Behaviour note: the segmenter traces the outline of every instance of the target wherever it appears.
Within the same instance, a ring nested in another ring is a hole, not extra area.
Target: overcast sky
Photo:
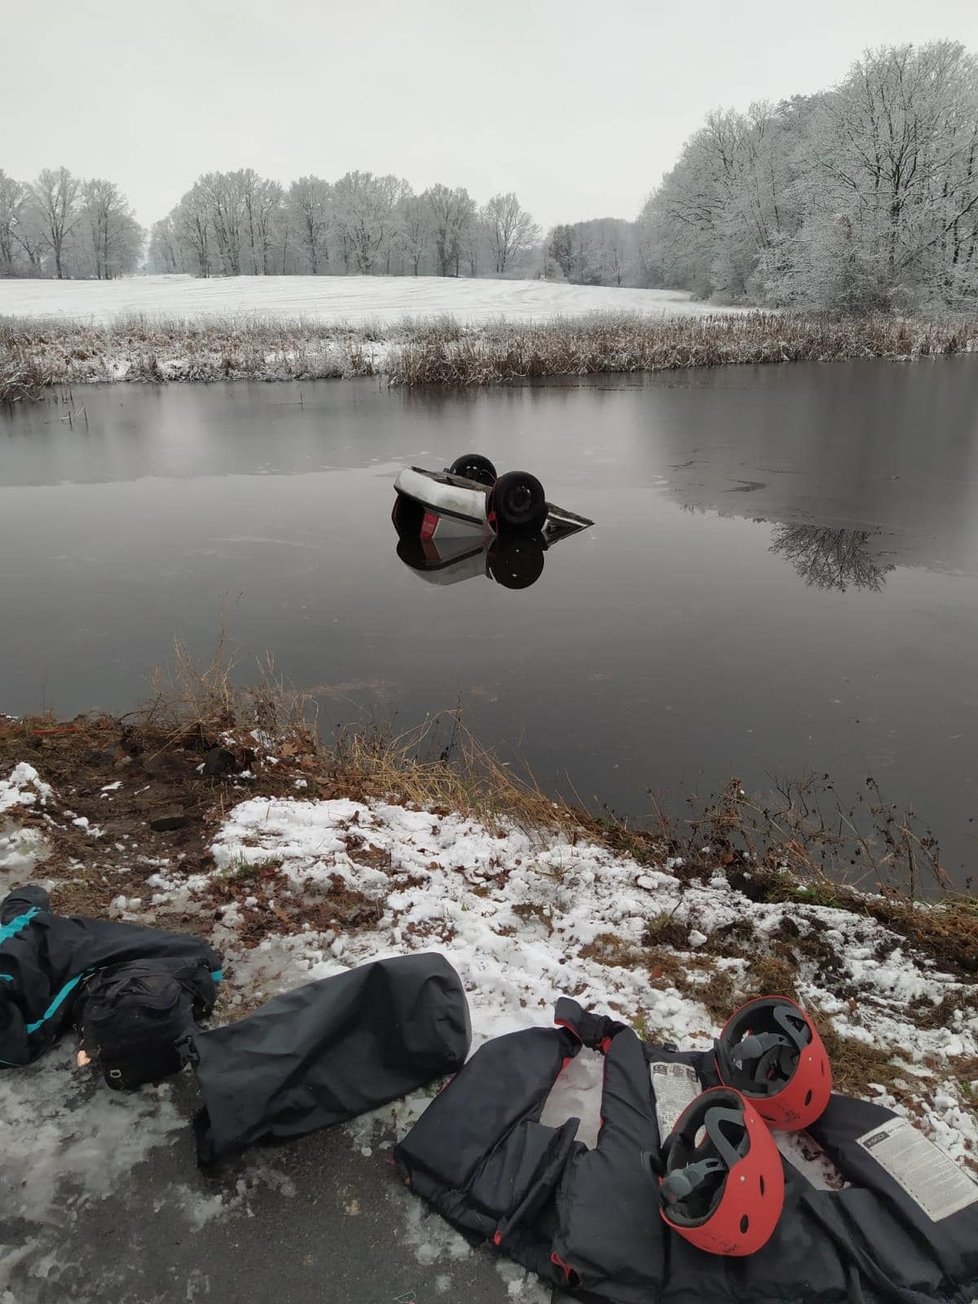
[[[164,215],[202,171],[247,167],[284,182],[309,172],[334,180],[352,168],[402,175],[419,191],[436,181],[465,186],[480,203],[495,191],[514,190],[542,225],[608,215],[631,218],[708,110],[813,91],[837,82],[865,46],[952,37],[978,53],[978,0],[820,0],[806,4],[718,0],[479,0],[162,0],[52,0],[27,5],[0,0],[0,167],[19,179],[31,179],[41,167],[63,165],[83,176],[104,176],[119,183],[146,226]]]

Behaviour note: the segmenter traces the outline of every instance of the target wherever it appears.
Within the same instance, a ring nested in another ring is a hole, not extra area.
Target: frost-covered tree
[[[259,176],[251,169],[245,169],[240,174],[250,261],[250,271],[254,274],[269,275],[272,249],[280,239],[282,231],[284,191],[279,183]]]
[[[348,267],[361,274],[371,274],[379,261],[383,263],[383,270],[388,271],[398,228],[397,208],[408,188],[406,182],[391,175],[378,177],[369,172],[346,173],[333,187],[333,202],[336,222]]]
[[[825,98],[813,129],[818,158],[806,193],[807,216],[797,242],[796,264],[802,273],[795,297],[827,299],[821,282],[843,289],[842,307],[881,306],[892,300],[909,303],[936,297],[948,302],[975,295],[978,285],[975,248],[978,231],[978,62],[958,43],[938,42],[920,47],[906,46],[868,51],[834,93]],[[861,292],[853,303],[853,288]]]
[[[17,237],[18,230],[22,223],[29,196],[28,187],[8,175],[4,170],[0,168],[0,276],[9,276],[17,274],[20,268],[22,250]]]
[[[575,284],[599,284],[601,279],[596,256],[594,224],[586,221],[568,224],[559,224],[550,232],[546,246],[547,257],[558,267],[562,278]]]
[[[139,264],[143,241],[143,230],[136,221],[130,205],[115,183],[102,178],[86,179],[81,186],[81,219],[78,232],[83,233],[79,260],[87,274],[99,279],[107,279],[133,272]]]
[[[203,278],[211,274],[211,253],[213,242],[209,196],[200,178],[181,199],[171,215],[172,226],[179,245],[183,252],[184,261],[181,270],[192,271]]]
[[[418,276],[421,265],[431,245],[434,228],[434,221],[430,206],[424,197],[408,194],[401,199],[398,213],[401,245],[412,274]]]
[[[332,221],[332,187],[319,176],[309,175],[294,180],[288,189],[287,205],[290,227],[295,233],[305,261],[306,269],[314,275],[327,272],[329,268],[328,238]]]
[[[80,181],[63,166],[56,169],[43,169],[32,187],[33,196],[40,214],[53,257],[56,277],[63,280],[65,268],[64,263],[65,244],[82,217],[79,202]]]
[[[755,104],[747,113],[715,112],[687,143],[680,158],[650,198],[639,218],[639,246],[644,264],[656,263],[667,283],[686,287],[703,296],[819,306],[847,311],[973,305],[978,297],[978,61],[958,43],[944,41],[918,47],[910,45],[867,51],[838,86],[829,92],[772,106]]]
[[[494,194],[482,209],[480,214],[485,230],[496,274],[501,275],[540,239],[540,229],[526,210],[522,208],[514,192]]]
[[[199,189],[224,275],[235,276],[241,274],[243,236],[246,229],[245,174],[242,170],[234,173],[211,172],[200,177],[194,188]]]
[[[186,252],[182,246],[176,227],[175,215],[171,213],[164,218],[154,223],[150,230],[149,243],[147,253],[147,268],[150,272],[168,274],[186,271]]]
[[[421,197],[429,212],[438,270],[441,276],[459,275],[465,240],[475,219],[476,204],[463,187],[451,189],[439,182],[425,191]]]
[[[617,218],[603,218],[568,224],[560,224],[551,230],[546,243],[545,254],[548,264],[557,267],[561,277],[573,283],[611,285],[634,284],[639,274],[635,224]]]
[[[750,296],[757,267],[764,251],[797,229],[799,220],[795,183],[803,168],[804,141],[808,115],[797,101],[774,107],[764,104],[752,105],[748,113],[716,112],[709,115],[705,124],[687,143],[680,158],[645,205],[639,218],[639,242],[664,270],[667,283],[690,289],[700,295],[740,299]]]

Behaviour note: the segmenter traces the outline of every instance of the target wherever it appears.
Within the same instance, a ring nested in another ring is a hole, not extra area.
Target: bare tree
[[[407,194],[401,201],[398,212],[402,245],[413,275],[418,276],[421,263],[430,245],[433,232],[433,220],[430,206],[423,197]]]
[[[18,253],[17,229],[21,223],[28,196],[27,188],[0,169],[0,276],[12,275],[16,271],[15,263]]]
[[[475,217],[476,205],[464,188],[451,189],[439,183],[424,192],[421,198],[428,208],[440,274],[444,276],[459,275],[464,239]]]
[[[81,188],[81,211],[93,274],[98,279],[107,279],[134,270],[138,262],[142,244],[143,234],[127,201],[115,183],[99,178],[83,181]]]
[[[184,254],[176,227],[175,215],[172,213],[152,225],[147,256],[148,271],[167,274],[181,272],[186,270]]]
[[[352,261],[356,271],[365,275],[373,272],[378,254],[389,249],[397,227],[396,210],[398,202],[408,188],[405,182],[393,176],[376,177],[372,173],[356,171],[345,175],[332,187],[336,219],[347,259]]]
[[[280,224],[284,193],[279,183],[259,176],[251,169],[246,169],[237,174],[243,200],[253,274],[269,275],[269,259],[273,241],[273,232]]]
[[[295,228],[298,232],[312,275],[328,271],[329,255],[327,239],[332,219],[332,187],[324,180],[312,174],[293,181],[288,192],[288,206]]]
[[[230,173],[213,172],[203,175],[196,184],[200,189],[215,243],[225,274],[235,276],[241,273],[243,235],[247,228],[246,191],[249,184],[245,169]]]
[[[505,273],[508,267],[540,240],[540,229],[527,211],[522,208],[514,192],[498,193],[491,197],[482,210],[481,216],[484,222],[497,276]]]
[[[572,283],[587,284],[601,284],[601,275],[596,256],[594,222],[580,222],[571,224],[560,224],[553,228],[547,240],[546,247],[547,256],[559,269],[563,277]]]
[[[80,219],[78,200],[80,182],[63,166],[55,170],[43,169],[31,188],[44,222],[47,235],[54,258],[57,279],[63,279],[64,271],[63,257],[66,238],[73,232]]]
[[[173,226],[178,239],[190,254],[198,275],[205,277],[209,275],[211,270],[210,253],[212,234],[209,198],[200,178],[182,198],[173,213]]]

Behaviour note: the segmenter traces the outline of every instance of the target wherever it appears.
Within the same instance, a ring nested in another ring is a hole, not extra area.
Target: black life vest
[[[581,1299],[619,1304],[700,1304],[704,1301],[763,1304],[971,1304],[978,1294],[978,1187],[953,1168],[949,1187],[932,1190],[931,1217],[875,1155],[892,1145],[891,1130],[906,1126],[889,1109],[836,1094],[811,1134],[850,1185],[840,1190],[818,1190],[792,1164],[785,1162],[786,1200],[777,1231],[762,1251],[743,1259],[723,1258],[701,1252],[670,1230],[660,1219],[646,1155],[658,1155],[660,1144],[650,1064],[689,1064],[703,1088],[718,1084],[712,1054],[674,1051],[647,1045],[629,1028],[562,999],[557,1008],[558,1028],[520,1031],[484,1044],[429,1108],[395,1151],[414,1191],[457,1227],[493,1242],[510,1257]],[[601,1131],[592,1150],[575,1139],[578,1119],[553,1129],[539,1122],[554,1081],[583,1043],[604,1053]],[[927,1150],[931,1143],[913,1130],[909,1139]],[[933,1146],[934,1164],[948,1160]]]

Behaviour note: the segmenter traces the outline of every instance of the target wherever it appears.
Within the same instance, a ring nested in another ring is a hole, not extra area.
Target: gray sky
[[[146,226],[166,213],[202,171],[250,166],[283,182],[311,172],[333,181],[351,168],[397,173],[419,190],[436,181],[465,186],[480,203],[496,191],[513,189],[542,225],[608,215],[631,218],[708,110],[818,90],[838,80],[865,46],[951,37],[978,53],[978,0],[824,0],[812,5],[724,0],[486,0],[270,0],[53,0],[29,5],[0,0],[0,166],[20,180],[62,163],[77,174],[106,176],[120,184]]]

